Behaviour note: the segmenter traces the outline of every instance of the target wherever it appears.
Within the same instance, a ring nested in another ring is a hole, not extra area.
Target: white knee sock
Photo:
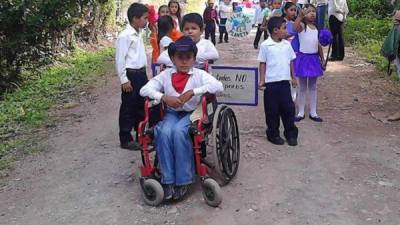
[[[305,112],[305,100],[307,89],[307,78],[299,78],[298,96],[297,99],[298,108],[298,112],[297,116],[302,117],[304,116]]]
[[[316,77],[314,78],[309,78],[308,81],[309,101],[310,101],[310,115],[313,117],[318,117],[317,110],[317,79]]]

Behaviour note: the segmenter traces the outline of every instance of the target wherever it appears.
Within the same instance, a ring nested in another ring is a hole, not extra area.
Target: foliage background
[[[4,0],[0,1],[0,73],[0,98],[5,91],[19,86],[22,80],[22,75],[24,71],[33,71],[38,68],[51,62],[55,55],[61,51],[70,50],[74,48],[75,39],[88,42],[96,42],[98,35],[113,26],[115,22],[115,0]]]

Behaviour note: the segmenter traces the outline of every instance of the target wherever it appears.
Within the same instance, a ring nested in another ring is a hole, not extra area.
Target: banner
[[[217,97],[219,103],[222,103],[230,105],[237,105],[258,106],[258,68],[254,67],[241,67],[219,66],[212,66],[210,73],[218,80],[223,83],[224,87],[224,92]]]
[[[231,37],[241,38],[246,36],[251,32],[252,28],[252,19],[241,11],[235,13],[230,17],[227,19],[226,26],[227,31]]]

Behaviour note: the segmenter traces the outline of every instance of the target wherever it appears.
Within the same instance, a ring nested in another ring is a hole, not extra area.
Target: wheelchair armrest
[[[209,111],[208,106],[209,104],[213,104],[213,111],[215,110],[214,108],[214,104],[216,105],[217,103],[215,94],[214,94],[207,93],[203,95],[201,99],[202,109],[202,116],[199,123],[198,124],[198,130],[201,130],[208,129],[211,122],[209,118]]]

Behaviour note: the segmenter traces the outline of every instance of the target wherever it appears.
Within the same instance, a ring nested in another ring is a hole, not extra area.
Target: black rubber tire
[[[151,206],[157,206],[163,201],[164,197],[164,191],[161,185],[157,180],[153,179],[148,179],[146,180],[145,180],[142,186],[143,195],[145,203]]]
[[[205,179],[202,185],[203,191],[203,196],[207,204],[213,207],[218,207],[222,201],[222,193],[221,189],[219,185],[214,179],[208,178],[206,179]]]
[[[237,119],[232,109],[224,104],[219,105],[214,116],[212,137],[213,135],[213,144],[214,148],[212,161],[216,167],[216,171],[212,172],[211,176],[217,180],[220,185],[226,185],[235,177],[238,170],[240,157],[240,142]]]

